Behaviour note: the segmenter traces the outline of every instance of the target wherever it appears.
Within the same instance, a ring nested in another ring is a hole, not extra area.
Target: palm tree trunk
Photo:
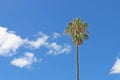
[[[79,68],[78,55],[78,45],[76,45],[76,80],[79,80]]]

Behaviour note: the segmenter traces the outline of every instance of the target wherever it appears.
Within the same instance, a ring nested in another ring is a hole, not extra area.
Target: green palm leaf
[[[75,18],[74,20],[73,18],[73,21],[69,23],[68,22],[68,26],[65,30],[65,33],[71,36],[73,41],[75,44],[75,45],[81,45],[83,41],[88,39],[89,37],[87,31],[88,26],[87,23],[82,21],[83,20],[79,18]],[[80,41],[81,41],[81,42],[80,43]],[[78,44],[76,44],[76,43],[77,43]]]

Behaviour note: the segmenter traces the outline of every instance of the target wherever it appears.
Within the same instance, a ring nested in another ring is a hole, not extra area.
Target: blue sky
[[[57,80],[75,80],[75,47],[72,42],[71,38],[63,34],[64,29],[67,27],[68,22],[72,21],[73,18],[79,17],[88,23],[89,27],[88,29],[90,38],[87,42],[86,40],[83,45],[79,47],[79,52],[80,74],[80,80],[119,80],[120,76],[120,45],[119,43],[120,39],[119,34],[120,36],[120,14],[120,10],[119,12],[120,4],[119,6],[120,0],[58,0],[4,0],[0,0],[0,67],[0,80]]]

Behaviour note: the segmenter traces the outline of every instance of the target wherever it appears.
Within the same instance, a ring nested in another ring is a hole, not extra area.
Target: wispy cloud
[[[41,32],[39,32],[39,37],[35,40],[31,40],[25,39],[25,45],[27,45],[27,47],[32,48],[38,48],[47,44],[47,41],[49,37],[47,37],[49,36]]]
[[[34,55],[34,53],[26,52],[24,55],[24,56],[17,58],[13,59],[11,62],[12,65],[17,67],[24,68],[30,68],[32,64],[37,62],[41,62],[42,59],[37,59]]]
[[[61,36],[59,33],[54,32],[53,35],[53,39],[55,39]]]
[[[71,46],[69,45],[62,45],[64,46],[59,45],[55,42],[52,43],[48,45],[47,46],[48,50],[49,48],[48,54],[57,55],[66,53],[64,54],[66,54],[70,52],[71,50]]]
[[[120,58],[117,58],[115,63],[112,68],[110,74],[120,74]]]
[[[45,46],[46,50],[48,50],[46,53],[53,55],[66,54],[70,52],[71,50],[71,46],[67,44],[61,44],[61,45],[56,43],[55,41],[54,41],[51,42],[50,38],[51,40],[50,36],[47,35],[47,34],[40,32],[39,37],[35,40],[34,41],[32,40],[25,39],[25,45],[27,45],[27,47],[34,49],[38,49],[43,46],[44,48]],[[54,39],[59,37],[61,35],[57,33],[54,33],[53,36]]]
[[[8,31],[7,28],[4,27],[0,27],[0,55],[5,56],[13,56],[11,55],[15,54],[16,50],[23,44],[23,41],[21,37],[17,35],[12,31]]]

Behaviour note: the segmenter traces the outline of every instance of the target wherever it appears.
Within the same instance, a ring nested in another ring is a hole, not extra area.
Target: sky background
[[[88,29],[90,38],[82,44],[79,48],[79,52],[80,74],[80,80],[120,80],[120,58],[119,60],[120,54],[120,26],[120,9],[119,11],[120,5],[120,0],[0,0],[0,40],[0,80],[75,80],[75,47],[72,42],[71,38],[63,34],[64,30],[67,26],[68,22],[72,21],[74,17],[75,18],[79,17],[88,23],[89,28]]]

